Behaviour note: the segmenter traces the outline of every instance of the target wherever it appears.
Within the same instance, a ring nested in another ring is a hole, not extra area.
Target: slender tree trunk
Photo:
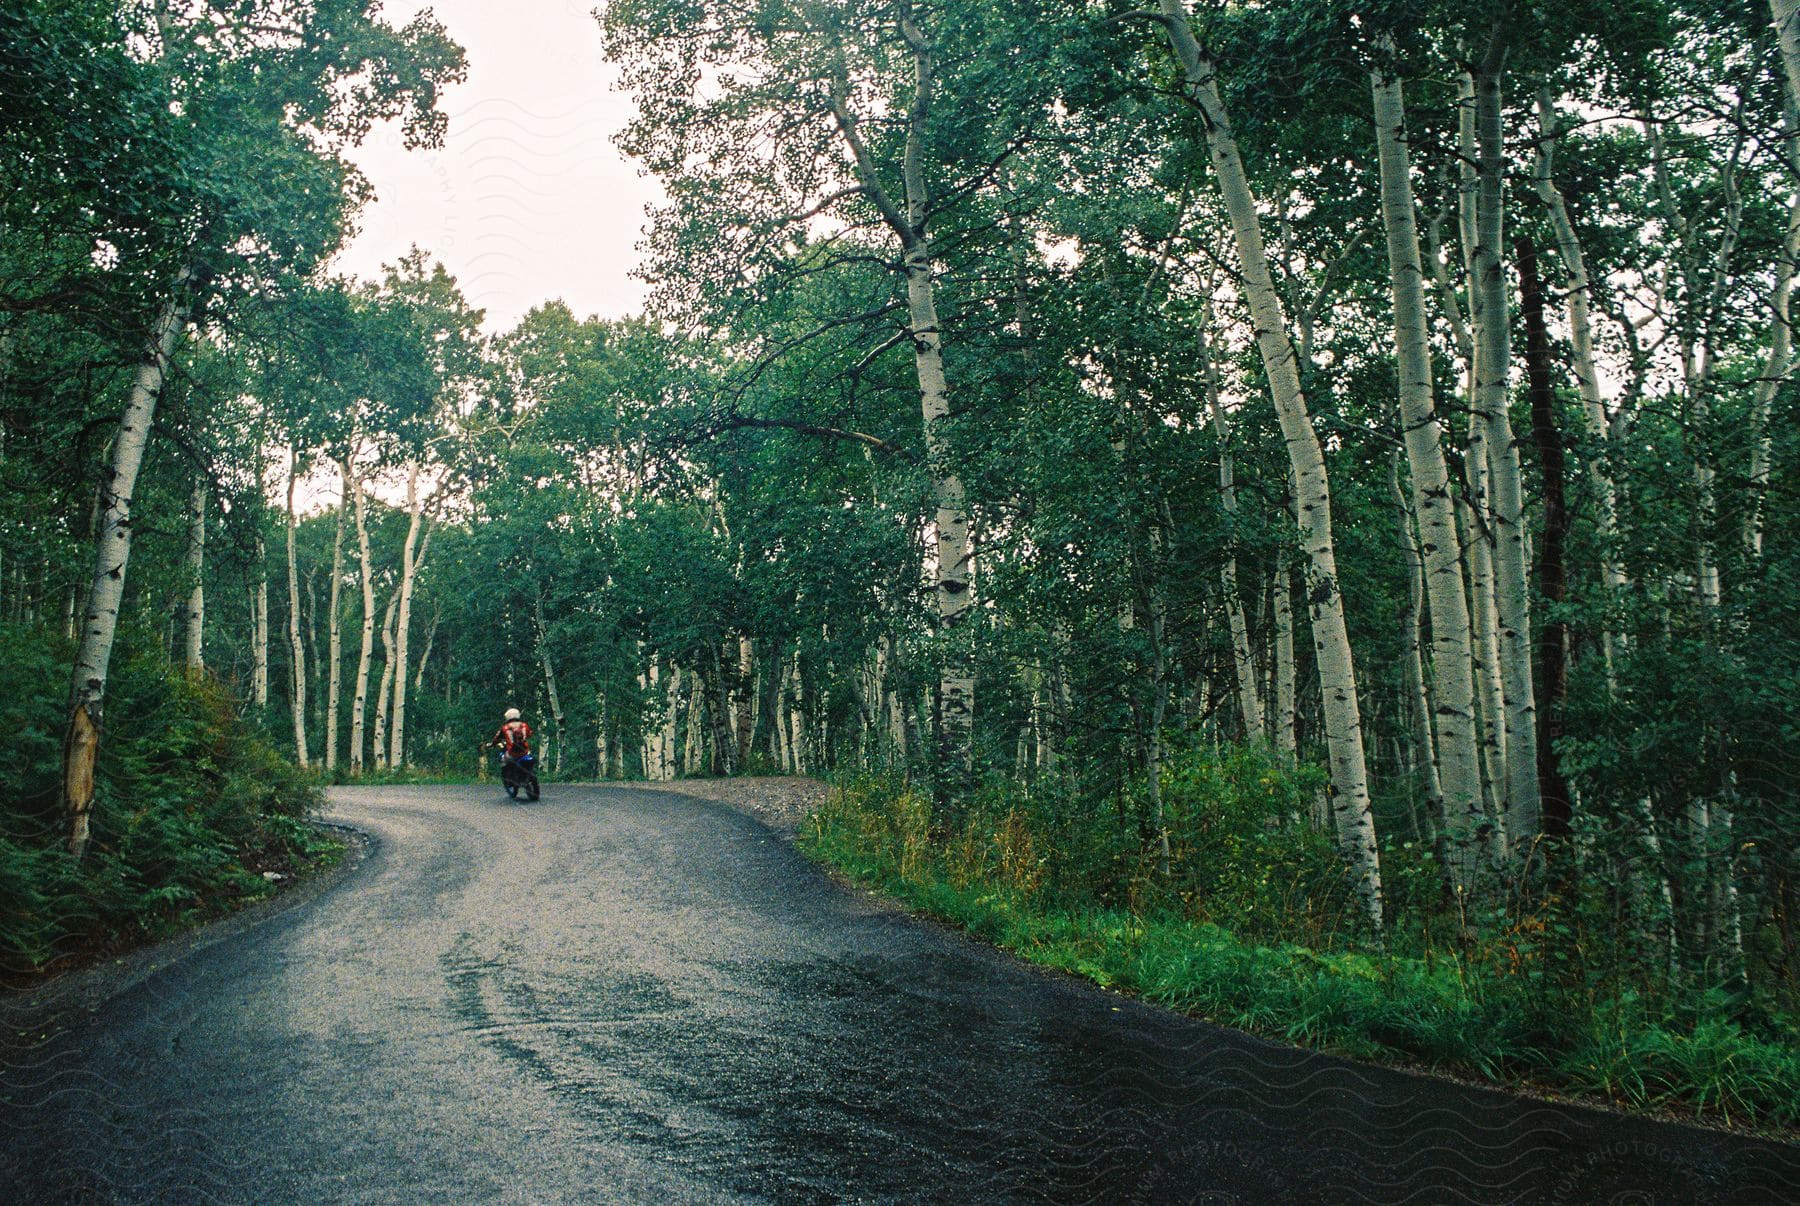
[[[935,784],[940,796],[961,796],[971,770],[974,693],[972,634],[965,631],[975,618],[968,513],[963,483],[953,469],[947,427],[951,406],[942,353],[941,327],[935,303],[934,270],[925,224],[932,204],[926,174],[924,135],[935,85],[933,48],[907,15],[902,17],[901,32],[912,54],[915,71],[903,156],[904,211],[887,192],[846,101],[850,83],[839,62],[830,103],[839,129],[853,157],[860,186],[900,242],[929,474],[933,489],[937,551],[935,585],[940,639],[945,650],[939,681],[938,763]]]
[[[729,680],[731,662],[726,659],[725,652],[736,653],[732,647],[722,650],[717,643],[711,646],[712,673],[697,672],[701,693],[706,699],[709,724],[711,755],[709,760],[711,774],[722,776],[732,774],[735,767],[736,740],[731,718],[732,692]]]
[[[415,665],[413,677],[412,690],[415,694],[422,694],[426,672],[435,644],[435,640],[442,618],[442,603],[434,603],[432,614],[426,628],[425,639],[420,656]]]
[[[1431,623],[1431,697],[1434,701],[1435,743],[1428,739],[1418,752],[1421,759],[1432,764],[1442,790],[1433,797],[1435,815],[1441,811],[1452,885],[1461,892],[1473,891],[1481,859],[1479,845],[1485,824],[1472,671],[1472,632],[1466,597],[1454,503],[1433,396],[1433,379],[1425,313],[1424,272],[1416,225],[1401,83],[1377,70],[1371,77],[1399,375],[1399,401]]]
[[[604,690],[596,690],[596,739],[595,746],[596,768],[596,779],[603,782],[612,777],[609,755],[610,749],[606,696]]]
[[[562,767],[562,753],[564,741],[564,717],[555,673],[551,657],[544,617],[542,595],[534,596],[534,617],[538,648],[554,725],[555,741],[553,773],[560,776]]]
[[[186,556],[186,567],[190,586],[185,615],[185,666],[190,672],[197,673],[204,667],[204,625],[205,603],[204,580],[205,563],[207,484],[203,477],[197,476],[191,487],[188,507],[189,529]]]
[[[786,651],[778,649],[776,656],[776,671],[775,706],[772,711],[775,751],[778,764],[785,773],[791,774],[796,773],[796,762],[790,730],[790,706],[787,689],[789,676]]]
[[[346,474],[335,520],[331,576],[329,594],[328,657],[329,661],[325,726],[325,764],[328,771],[336,769],[339,741],[339,720],[341,690],[342,632],[341,604],[346,516],[349,504],[350,483]]]
[[[1550,613],[1538,630],[1535,681],[1539,694],[1538,777],[1544,837],[1564,840],[1571,834],[1571,794],[1553,747],[1563,733],[1563,704],[1566,697],[1569,653],[1569,624],[1556,613],[1566,599],[1565,544],[1569,523],[1565,497],[1565,456],[1556,417],[1550,346],[1535,250],[1531,240],[1521,237],[1514,244],[1521,282],[1521,307],[1526,333],[1526,356],[1533,437],[1543,481],[1543,526],[1536,550],[1536,581]]]
[[[111,462],[99,492],[101,518],[95,540],[94,568],[73,669],[63,748],[62,802],[68,821],[68,850],[77,861],[83,857],[89,840],[98,750],[103,728],[104,694],[131,549],[133,525],[132,508],[136,481],[152,428],[155,409],[173,354],[187,324],[189,272],[183,270],[160,309],[142,362],[138,364],[113,443]]]
[[[298,448],[291,452],[287,487],[286,530],[286,549],[288,588],[288,624],[291,661],[290,700],[297,764],[303,768],[310,766],[306,725],[307,665],[301,627],[300,594],[296,547],[298,521],[295,506],[295,496],[298,474]]]
[[[1750,427],[1751,450],[1747,480],[1750,497],[1744,524],[1743,544],[1753,560],[1760,560],[1763,549],[1763,506],[1770,482],[1772,439],[1770,420],[1775,397],[1793,367],[1790,303],[1797,267],[1800,263],[1800,187],[1796,188],[1789,207],[1785,237],[1770,296],[1771,327],[1768,353],[1754,393]],[[1794,143],[1800,136],[1800,58],[1800,30],[1795,29],[1795,12],[1800,0],[1772,0],[1782,21],[1782,49],[1790,83],[1789,106],[1783,130],[1788,142],[1783,156],[1792,174],[1800,178],[1800,150]]]
[[[406,765],[405,731],[407,706],[409,640],[411,608],[419,563],[419,539],[422,522],[422,502],[418,490],[419,464],[415,460],[408,468],[407,500],[410,519],[403,551],[401,580],[399,586],[394,655],[397,667],[393,685],[394,692],[390,741],[389,764],[396,768]]]
[[[385,611],[381,632],[384,664],[377,692],[373,737],[375,762],[378,770],[398,765],[390,762],[390,748],[387,740],[390,703],[392,699],[392,687],[396,672],[395,639],[396,620],[400,599],[400,590],[397,584]]]
[[[735,707],[736,765],[740,770],[749,767],[756,721],[755,661],[753,644],[749,637],[740,635],[737,640],[737,662]]]
[[[1237,509],[1230,431],[1221,401],[1217,366],[1210,342],[1210,329],[1213,323],[1211,298],[1202,296],[1199,336],[1207,400],[1218,448],[1220,494],[1230,536],[1230,548],[1221,567],[1221,585],[1231,632],[1240,716],[1246,743],[1260,745],[1266,741],[1264,718],[1256,680],[1256,667],[1238,583],[1238,567],[1235,553]]]
[[[258,517],[258,533],[254,542],[256,571],[256,580],[253,602],[253,639],[252,702],[259,712],[267,708],[269,700],[269,651],[270,635],[269,612],[269,586],[266,543],[261,531],[261,521]]]
[[[792,754],[793,774],[805,774],[811,761],[812,751],[806,724],[806,713],[802,665],[799,650],[792,653],[791,672],[792,691],[789,706],[790,749]]]
[[[1504,157],[1501,88],[1505,50],[1496,40],[1475,72],[1475,127],[1477,151],[1476,232],[1472,289],[1481,299],[1476,313],[1477,393],[1475,404],[1485,426],[1495,544],[1495,599],[1501,660],[1500,674],[1506,717],[1506,840],[1509,857],[1517,864],[1529,857],[1540,829],[1535,696],[1533,687],[1524,505],[1519,460],[1509,414],[1510,333],[1502,254]]]
[[[678,667],[677,672],[682,688],[680,692],[684,706],[681,729],[681,749],[680,772],[683,777],[693,776],[699,769],[701,764],[702,733],[701,716],[706,704],[706,692],[703,677],[699,671],[681,671]],[[696,684],[695,679],[703,680]]]
[[[353,474],[354,458],[346,458],[341,467],[350,485],[359,558],[359,574],[362,603],[358,667],[353,689],[349,764],[352,777],[360,776],[364,772],[366,710],[376,621],[371,548],[367,527],[365,496],[360,479]]]
[[[320,569],[316,566],[309,569],[305,577],[304,607],[302,612],[303,636],[308,672],[308,730],[324,727],[321,703],[323,692],[321,683],[323,659],[319,655],[317,635],[317,577]]]
[[[658,777],[655,772],[656,758],[655,744],[659,730],[654,727],[656,700],[655,663],[651,662],[639,671],[638,681],[640,696],[643,700],[641,728],[641,741],[644,778],[653,781]],[[641,643],[638,651],[641,662],[642,652]]]
[[[672,779],[676,776],[678,724],[680,717],[680,704],[681,672],[679,667],[670,666],[668,673],[663,676],[664,695],[662,727],[659,738],[658,777],[662,779]],[[651,680],[655,681],[655,669]]]
[[[1473,869],[1466,866],[1467,852],[1452,852],[1449,841],[1443,789],[1436,760],[1431,756],[1433,737],[1431,725],[1432,708],[1421,655],[1424,644],[1425,596],[1423,557],[1412,527],[1413,510],[1401,488],[1399,467],[1402,452],[1395,448],[1390,458],[1390,492],[1397,510],[1408,567],[1409,605],[1408,622],[1403,636],[1404,646],[1403,674],[1413,717],[1413,740],[1419,780],[1433,828],[1433,850],[1444,875],[1445,893],[1454,893],[1459,885],[1458,874],[1467,874],[1469,878],[1460,882],[1466,886],[1474,881]]]
[[[1474,666],[1482,745],[1482,764],[1495,840],[1490,843],[1495,857],[1504,860],[1507,777],[1505,714],[1494,582],[1494,526],[1489,505],[1489,477],[1486,430],[1477,400],[1480,395],[1476,331],[1484,294],[1475,284],[1475,248],[1478,241],[1476,87],[1473,75],[1465,70],[1458,78],[1458,229],[1464,276],[1468,283],[1469,321],[1465,326],[1439,257],[1437,270],[1440,290],[1465,367],[1465,394],[1470,410],[1464,460],[1468,497],[1459,504],[1470,583]]]
[[[1273,620],[1272,726],[1275,747],[1292,760],[1298,755],[1296,717],[1296,662],[1295,658],[1291,569],[1288,563],[1288,553],[1285,545],[1277,550],[1272,604]]]
[[[1170,873],[1171,847],[1160,780],[1163,758],[1163,734],[1168,696],[1168,661],[1165,640],[1165,608],[1162,600],[1148,582],[1148,575],[1142,575],[1146,580],[1145,592],[1152,653],[1152,695],[1146,756],[1146,770],[1152,810],[1152,825],[1156,835],[1159,874],[1166,879]],[[1260,735],[1251,739],[1261,742]]]
[[[1582,401],[1586,435],[1591,446],[1588,475],[1594,492],[1594,519],[1601,548],[1601,575],[1607,603],[1617,599],[1626,583],[1618,552],[1616,489],[1609,466],[1610,426],[1601,392],[1593,348],[1592,291],[1581,243],[1553,174],[1554,151],[1559,132],[1551,91],[1546,87],[1539,92],[1540,143],[1536,166],[1536,189],[1550,217],[1564,273],[1565,302],[1575,378]],[[1609,670],[1617,651],[1612,621],[1608,618],[1602,629],[1603,648]]]
[[[1383,918],[1379,851],[1368,787],[1358,696],[1335,559],[1328,478],[1322,451],[1308,413],[1287,321],[1269,270],[1258,210],[1217,85],[1215,66],[1193,35],[1184,0],[1159,0],[1164,26],[1185,73],[1188,94],[1200,106],[1215,172],[1238,250],[1244,295],[1294,472],[1297,504],[1310,565],[1308,593],[1316,658],[1320,679],[1333,792],[1332,809],[1337,836],[1371,927],[1379,934]]]

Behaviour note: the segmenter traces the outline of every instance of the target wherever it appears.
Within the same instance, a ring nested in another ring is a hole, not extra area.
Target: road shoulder
[[[273,896],[168,937],[115,955],[75,962],[28,985],[0,993],[0,1067],[11,1066],[113,998],[213,945],[281,918],[319,899],[349,879],[365,864],[378,845],[376,837],[361,830],[332,822],[314,821],[346,844],[344,854],[334,863],[298,878]]]

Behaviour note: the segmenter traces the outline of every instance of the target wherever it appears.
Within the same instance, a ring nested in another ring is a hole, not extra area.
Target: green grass
[[[1429,957],[1353,948],[1322,950],[1292,942],[1251,940],[1166,899],[1136,905],[1082,903],[1079,892],[1046,890],[1075,851],[1023,839],[1017,809],[1001,820],[979,810],[961,830],[938,823],[921,797],[892,786],[868,782],[839,789],[802,831],[801,847],[809,856],[859,882],[1040,965],[1251,1033],[1365,1060],[1413,1065],[1486,1080],[1603,1097],[1623,1107],[1672,1109],[1716,1121],[1780,1129],[1800,1125],[1800,1050],[1715,1017],[1684,1024],[1631,998],[1575,1000],[1529,968],[1511,970],[1492,948],[1431,951]],[[1057,854],[1018,858],[1020,845]]]

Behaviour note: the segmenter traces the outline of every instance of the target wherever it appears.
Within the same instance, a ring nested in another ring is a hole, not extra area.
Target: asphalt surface
[[[1800,1149],[1527,1100],[1306,1054],[1184,1019],[1018,963],[835,883],[756,821],[718,804],[644,791],[547,785],[543,803],[515,806],[490,787],[336,790],[333,818],[372,834],[359,863],[324,888],[151,958],[138,972],[41,1026],[45,1037],[0,1074],[0,1201],[288,1202],[987,1200],[1271,1202],[1776,1202],[1800,1200]]]

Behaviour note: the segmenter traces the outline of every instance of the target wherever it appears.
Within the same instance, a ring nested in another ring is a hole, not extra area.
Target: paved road
[[[542,804],[521,807],[478,787],[334,791],[334,816],[375,836],[362,862],[327,889],[177,952],[0,1076],[0,1201],[465,1202],[816,1200],[1765,1202],[1800,1199],[1800,1150],[1560,1108],[1288,1051],[1039,973],[834,884],[756,822],[718,805],[640,790],[550,786]]]

